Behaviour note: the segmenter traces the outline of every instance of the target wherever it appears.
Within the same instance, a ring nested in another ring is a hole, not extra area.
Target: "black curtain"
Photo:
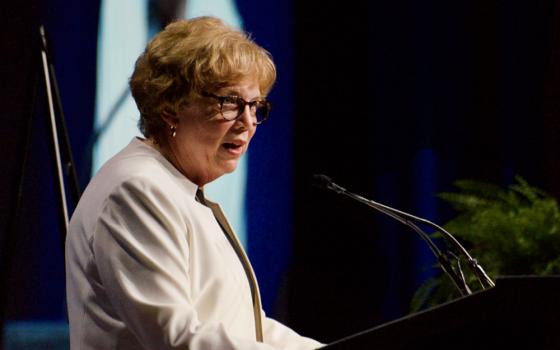
[[[558,197],[558,130],[558,61],[556,1],[454,1],[450,2],[378,0],[371,2],[304,1],[296,4],[296,72],[295,167],[296,189],[294,263],[287,292],[288,322],[305,334],[330,341],[407,314],[412,294],[419,284],[437,271],[427,250],[414,233],[347,199],[310,187],[311,174],[322,172],[352,191],[442,223],[454,214],[433,196],[438,192],[452,190],[452,182],[463,177],[506,185],[517,174]]]

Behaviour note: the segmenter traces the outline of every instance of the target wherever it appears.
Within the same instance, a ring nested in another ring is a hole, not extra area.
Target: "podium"
[[[424,311],[410,315],[334,342],[322,348],[326,350],[379,349],[501,349],[560,349],[560,277],[515,276],[498,278],[494,288],[478,292]]]

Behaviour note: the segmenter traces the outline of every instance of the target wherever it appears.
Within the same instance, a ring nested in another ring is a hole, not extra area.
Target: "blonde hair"
[[[227,85],[241,81],[244,77],[254,77],[259,84],[260,91],[263,96],[267,95],[276,79],[276,68],[269,53],[257,44],[246,34],[224,24],[221,20],[210,17],[200,17],[190,20],[182,20],[171,23],[161,32],[153,38],[137,61],[129,83],[131,91],[140,112],[139,128],[145,137],[154,137],[158,142],[163,129],[168,128],[161,117],[163,111],[174,113],[191,100],[205,91],[211,91]]]

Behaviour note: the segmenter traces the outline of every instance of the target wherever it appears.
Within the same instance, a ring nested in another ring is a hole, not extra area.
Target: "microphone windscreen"
[[[329,187],[332,183],[331,179],[327,176],[323,174],[316,174],[314,175],[313,176],[313,185],[317,187],[324,188],[329,188]]]

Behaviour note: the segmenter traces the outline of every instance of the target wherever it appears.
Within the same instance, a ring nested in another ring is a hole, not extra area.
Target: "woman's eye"
[[[235,105],[236,107],[237,103],[237,100],[238,98],[234,96],[225,96],[223,100],[223,105],[225,106],[229,105],[230,106]]]

